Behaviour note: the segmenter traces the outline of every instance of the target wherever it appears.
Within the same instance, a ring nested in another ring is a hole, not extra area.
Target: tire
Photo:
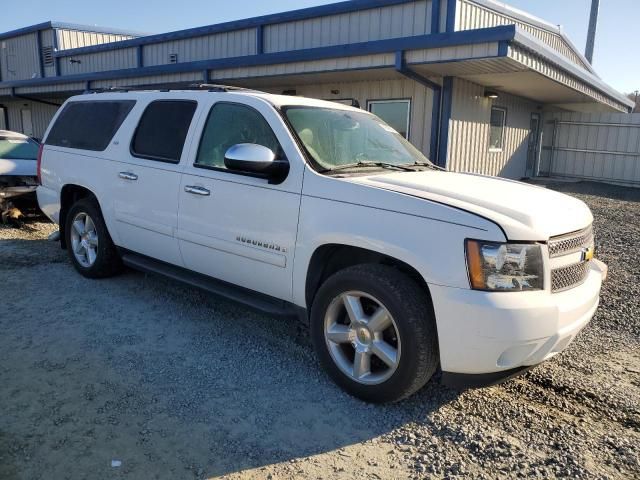
[[[65,220],[65,239],[70,260],[77,271],[85,277],[94,279],[110,277],[122,271],[122,264],[116,248],[109,234],[99,207],[95,199],[91,198],[84,198],[77,201],[70,209]],[[74,221],[87,226],[86,218],[89,218],[94,228],[89,227],[84,233],[79,231],[79,227],[74,227]],[[82,255],[82,248],[75,248],[80,238],[80,244],[84,238],[84,255]],[[95,254],[89,255],[87,247],[88,245]],[[90,235],[90,231],[95,233]]]
[[[418,284],[408,276],[392,267],[374,264],[366,264],[350,267],[336,273],[327,279],[318,290],[311,309],[311,339],[320,362],[333,380],[348,393],[367,402],[376,403],[396,402],[408,397],[423,387],[436,371],[439,363],[439,356],[436,324],[428,296]],[[353,318],[363,318],[362,322],[355,322],[358,328],[353,328]],[[346,304],[351,304],[351,314],[347,309]],[[358,304],[362,317],[357,316]],[[348,362],[353,357],[352,365]]]

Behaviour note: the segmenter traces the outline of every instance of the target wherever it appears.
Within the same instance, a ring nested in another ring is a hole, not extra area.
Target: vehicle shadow
[[[4,390],[16,392],[16,396],[0,395],[0,409],[13,419],[8,434],[18,439],[45,438],[33,451],[28,467],[17,457],[21,475],[33,473],[29,467],[62,475],[71,470],[74,477],[109,478],[108,464],[114,457],[123,461],[123,470],[138,478],[184,477],[185,469],[204,479],[325,453],[389,434],[411,422],[429,426],[431,414],[460,395],[433,381],[410,399],[391,405],[369,405],[345,394],[320,371],[304,328],[294,319],[274,318],[165,279],[130,271],[111,279],[93,282],[77,275],[60,250],[42,255],[54,242],[9,240],[0,242],[2,255],[12,249],[14,259],[5,276],[4,291],[13,298],[10,310],[0,317],[0,349],[4,355]]]

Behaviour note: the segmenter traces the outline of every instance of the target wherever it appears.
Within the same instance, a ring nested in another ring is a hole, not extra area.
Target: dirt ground
[[[56,228],[39,218],[30,218],[22,229],[0,227],[0,479],[160,479],[225,477],[230,479],[469,478],[640,478],[640,256],[640,191],[592,184],[550,184],[584,200],[593,208],[598,239],[598,256],[610,266],[610,276],[603,290],[602,303],[594,320],[564,354],[501,386],[465,392],[452,391],[433,381],[411,399],[395,405],[371,406],[354,399],[340,391],[318,367],[304,329],[295,322],[266,316],[174,282],[130,271],[109,280],[91,281],[78,276],[58,244],[45,239]]]

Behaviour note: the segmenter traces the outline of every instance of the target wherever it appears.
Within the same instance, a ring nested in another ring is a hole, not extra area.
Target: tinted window
[[[196,101],[154,101],[145,110],[140,121],[131,145],[131,151],[133,155],[144,158],[175,163],[179,163],[190,124],[197,106]]]
[[[234,145],[244,143],[259,144],[272,150],[279,159],[283,156],[278,140],[267,122],[261,114],[252,108],[240,104],[218,103],[211,110],[204,129],[195,165],[219,168],[225,168],[224,157],[227,150]]]
[[[28,138],[5,136],[0,135],[0,159],[19,160],[36,160],[38,152],[39,146],[36,142]]]
[[[96,151],[102,151],[106,149],[109,143],[136,102],[127,99],[126,101],[93,101],[68,103],[58,117],[46,140],[46,144],[56,146]]]
[[[490,139],[489,146],[491,150],[501,150],[503,147],[504,130],[506,117],[506,111],[507,110],[495,107],[491,109],[490,126]]]

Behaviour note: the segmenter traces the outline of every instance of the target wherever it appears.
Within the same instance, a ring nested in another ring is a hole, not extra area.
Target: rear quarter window
[[[141,158],[171,163],[179,163],[191,122],[197,106],[197,102],[189,100],[161,100],[152,102],[146,108],[141,118],[131,143],[131,154]]]
[[[104,151],[123,122],[135,104],[135,100],[123,100],[121,101],[88,101],[68,103],[58,117],[45,142],[48,145],[94,151]]]

